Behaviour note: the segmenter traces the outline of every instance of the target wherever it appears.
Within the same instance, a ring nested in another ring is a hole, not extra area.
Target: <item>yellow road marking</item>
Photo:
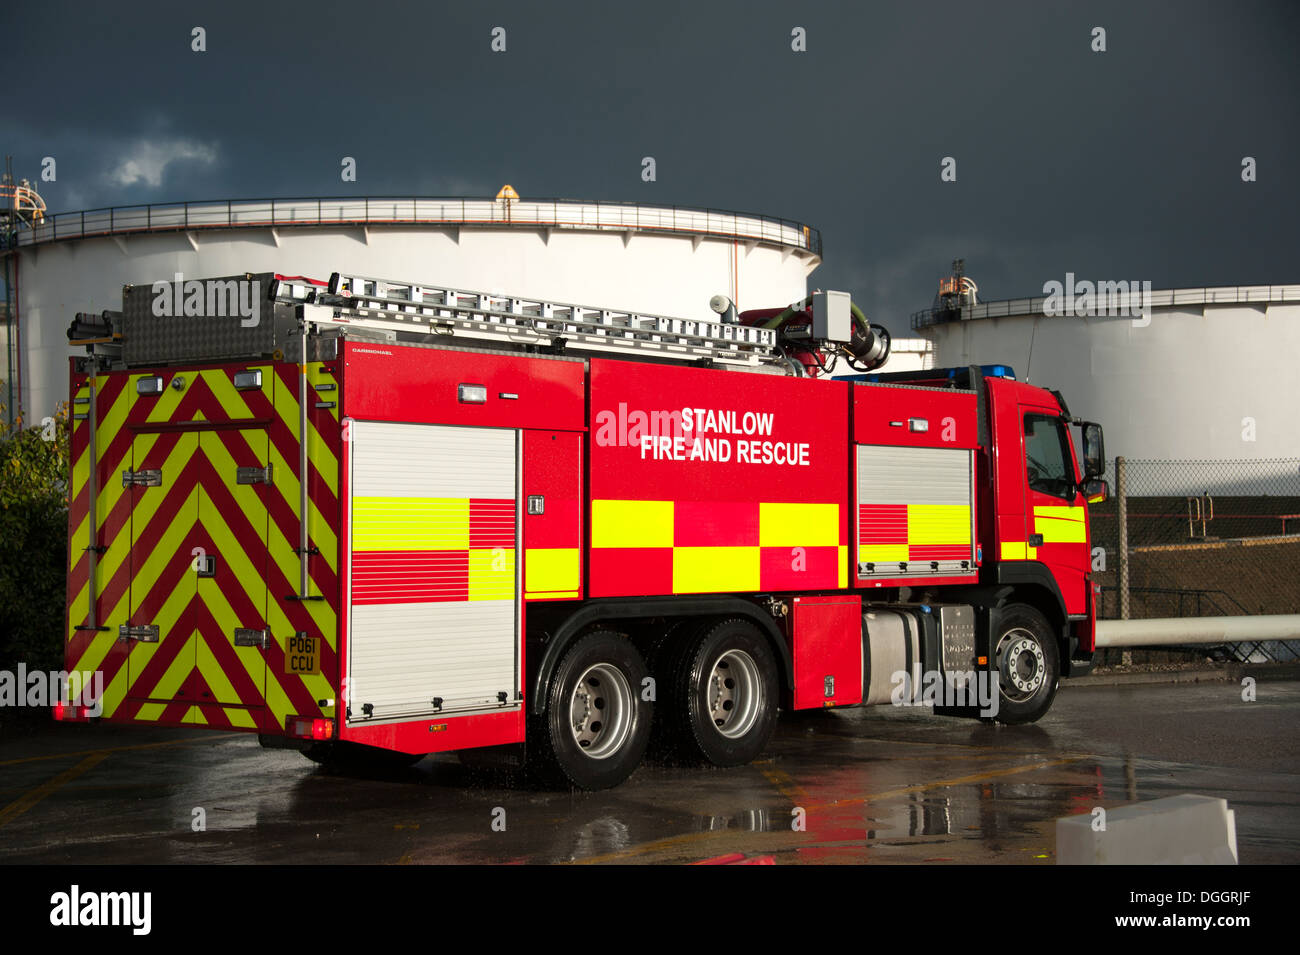
[[[805,807],[809,812],[832,807],[840,807],[936,789],[985,781],[990,779],[1064,765],[1080,761],[1089,757],[1083,756],[1075,756],[1055,760],[1043,761],[942,780],[855,797],[817,806]]]
[[[248,733],[224,733],[222,734],[207,734],[197,739],[172,740],[100,749],[55,753],[0,761],[0,766],[92,755],[101,753],[108,754],[119,752],[210,742],[239,737],[248,738]]]
[[[69,782],[93,768],[110,754],[106,750],[92,753],[75,765],[44,783],[30,790],[0,810],[0,828],[34,806],[47,796],[58,790]]]
[[[806,794],[800,785],[788,774],[778,769],[759,766],[760,771],[770,783],[791,801],[793,805],[802,807],[806,799]]]
[[[165,792],[171,788],[173,783],[164,781],[149,783],[131,782],[84,785],[78,787],[78,794],[107,793],[153,791]],[[1,790],[7,797],[13,797],[23,792],[22,787],[12,787]]]
[[[802,807],[809,813],[834,806],[836,808],[930,790],[978,782],[1073,763],[1089,757],[1075,756],[1060,759],[1043,761],[889,790],[821,805]],[[623,851],[576,860],[576,864],[594,864],[624,861],[668,850],[682,849],[689,845],[698,845],[726,837],[734,842],[737,833],[723,830],[679,835],[635,846]],[[782,783],[773,782],[789,798],[788,788],[797,793],[798,789],[785,783],[790,777],[774,769],[773,774]],[[780,830],[773,830],[772,835],[779,835]],[[791,831],[790,835],[800,835]]]
[[[666,850],[680,848],[689,843],[698,847],[698,854],[704,855],[703,846],[713,842],[734,843],[739,834],[732,830],[714,830],[700,833],[684,834],[642,844],[620,852],[574,860],[576,865],[585,865],[620,862]],[[802,834],[791,831],[785,834],[791,836],[798,836]],[[780,835],[782,830],[775,830],[771,835]]]

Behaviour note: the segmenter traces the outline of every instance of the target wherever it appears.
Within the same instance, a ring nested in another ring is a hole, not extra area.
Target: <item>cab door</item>
[[[1057,581],[1068,615],[1087,612],[1087,576],[1091,567],[1086,505],[1066,423],[1056,409],[1027,405],[1020,405],[1025,467],[1024,481],[1026,558],[1039,561],[1047,566]]]

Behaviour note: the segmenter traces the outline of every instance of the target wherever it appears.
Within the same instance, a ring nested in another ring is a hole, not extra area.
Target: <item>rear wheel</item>
[[[1035,722],[1049,710],[1059,683],[1059,649],[1050,625],[1041,612],[1027,605],[1013,604],[1003,609],[994,648],[994,658],[999,686],[999,708],[995,718],[1004,724],[1019,724]]]
[[[653,708],[642,692],[648,670],[639,652],[624,636],[600,629],[583,636],[563,655],[549,686],[545,711],[535,724],[543,752],[535,769],[545,782],[590,790],[610,788],[622,782],[637,768],[645,752],[650,733]]]
[[[653,681],[655,705],[651,737],[648,752],[651,758],[672,761],[680,748],[678,738],[681,722],[678,718],[673,700],[672,676],[685,647],[693,644],[700,632],[701,622],[698,618],[678,618],[666,626],[663,633],[656,636],[645,649],[645,656],[650,675]]]
[[[775,661],[768,643],[753,625],[741,619],[727,619],[703,630],[696,638],[684,645],[669,680],[668,718],[675,724],[673,735],[681,756],[723,767],[743,766],[762,752],[775,728],[778,693]]]

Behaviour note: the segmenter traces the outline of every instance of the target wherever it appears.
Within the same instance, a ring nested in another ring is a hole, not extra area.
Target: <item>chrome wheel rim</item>
[[[615,666],[602,663],[587,668],[577,682],[571,696],[570,715],[570,727],[575,745],[585,755],[593,759],[604,759],[619,751],[630,734],[635,704],[630,686],[624,674]]]
[[[751,656],[741,650],[731,650],[720,656],[711,669],[706,688],[709,719],[720,734],[727,739],[741,738],[751,730],[759,718],[763,700],[763,689],[758,667]]]
[[[1030,632],[1022,628],[1014,628],[1003,635],[998,644],[997,655],[1001,691],[1006,698],[1014,702],[1022,702],[1031,698],[1041,689],[1047,677],[1045,658],[1041,644]]]

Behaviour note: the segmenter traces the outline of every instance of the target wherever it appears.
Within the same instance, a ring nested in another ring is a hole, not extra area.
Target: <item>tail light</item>
[[[52,717],[55,721],[68,722],[89,722],[91,718],[90,713],[90,707],[84,706],[77,706],[62,702],[56,702],[53,707]]]
[[[290,737],[315,740],[329,740],[333,738],[334,732],[334,722],[328,719],[297,716],[291,716],[286,719],[286,732]]]

